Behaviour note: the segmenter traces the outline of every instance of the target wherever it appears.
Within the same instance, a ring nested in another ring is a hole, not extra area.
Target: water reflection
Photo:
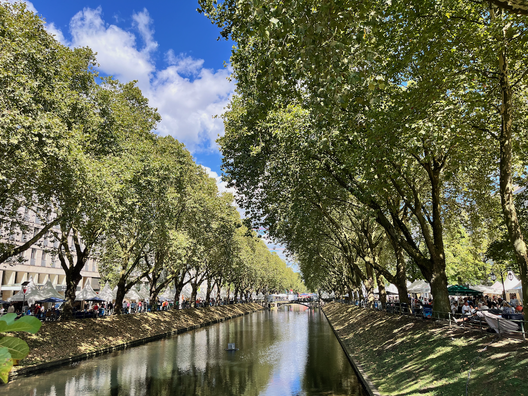
[[[48,373],[19,379],[6,386],[0,387],[0,393],[7,395],[200,395],[206,396],[213,395],[362,395],[361,391],[353,371],[326,321],[320,312],[311,310],[301,306],[292,306],[269,312],[260,312],[160,341],[86,361]],[[235,352],[224,351],[229,342],[234,342],[239,350]]]

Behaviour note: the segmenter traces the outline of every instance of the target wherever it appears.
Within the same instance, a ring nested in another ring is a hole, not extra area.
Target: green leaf
[[[0,317],[0,321],[6,322],[8,324],[6,325],[12,324],[15,320],[17,316],[17,314],[13,313],[9,313]]]
[[[271,23],[276,24],[280,21],[279,20],[275,18],[271,18],[270,21]]]
[[[8,381],[8,377],[12,367],[13,367],[13,361],[8,349],[3,347],[0,347],[0,379],[5,383],[9,382]]]
[[[13,359],[23,359],[28,355],[29,351],[29,347],[26,342],[18,338],[14,337],[0,337],[0,348],[7,348],[9,353]]]
[[[12,332],[17,331],[23,331],[28,332],[34,334],[39,330],[42,325],[40,320],[33,316],[24,316],[19,319],[13,323],[9,324],[4,331],[8,331]]]

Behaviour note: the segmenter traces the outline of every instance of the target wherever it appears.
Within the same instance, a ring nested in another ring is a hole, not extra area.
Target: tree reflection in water
[[[163,340],[96,358],[40,375],[18,379],[0,389],[0,393],[7,395],[116,395],[215,395],[309,395],[332,394],[361,395],[361,390],[353,371],[324,317],[319,311],[311,311],[304,307],[294,306],[268,312],[260,312]],[[226,352],[227,342],[235,342],[239,352]]]

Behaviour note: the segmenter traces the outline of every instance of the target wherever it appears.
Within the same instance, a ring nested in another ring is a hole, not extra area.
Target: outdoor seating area
[[[507,279],[497,282],[491,286],[481,285],[472,286],[458,285],[452,285],[448,287],[451,308],[451,312],[440,312],[434,309],[434,302],[430,286],[425,280],[418,280],[412,283],[407,281],[408,300],[404,302],[399,301],[398,290],[394,284],[385,285],[385,302],[380,301],[379,287],[373,290],[374,300],[369,302],[366,298],[338,299],[336,301],[361,307],[385,311],[391,314],[407,315],[426,320],[442,320],[448,322],[450,326],[455,326],[471,328],[497,333],[501,335],[520,336],[525,340],[524,311],[522,303],[518,297],[522,295],[521,283],[512,273]],[[363,290],[363,296],[367,295],[366,290]]]
[[[27,315],[35,316],[42,321],[55,321],[60,320],[62,312],[62,305],[65,301],[64,296],[58,292],[49,281],[38,287],[31,279],[22,291],[5,301],[0,300],[0,316],[9,313],[17,313],[19,317]],[[143,283],[139,289],[132,288],[125,295],[122,307],[122,314],[137,314],[156,311],[166,311],[172,309],[188,309],[193,307],[190,288],[183,288],[181,302],[174,303],[175,289],[167,288],[163,294],[159,295],[155,303],[149,301],[149,292]],[[115,313],[115,303],[117,292],[117,286],[113,290],[108,283],[97,293],[88,281],[82,290],[77,292],[73,311],[73,319],[99,318]],[[206,296],[199,293],[194,304],[197,308],[249,302],[244,300],[235,300],[222,293],[218,296],[210,297],[206,302]],[[251,296],[253,301],[257,301],[259,296]]]

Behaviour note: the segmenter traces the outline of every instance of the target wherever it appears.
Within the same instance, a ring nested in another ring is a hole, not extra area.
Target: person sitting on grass
[[[451,306],[451,311],[454,316],[456,314],[458,309],[458,305],[457,301],[454,301]]]
[[[471,313],[471,308],[467,299],[462,307],[462,315],[467,316],[469,316]]]

